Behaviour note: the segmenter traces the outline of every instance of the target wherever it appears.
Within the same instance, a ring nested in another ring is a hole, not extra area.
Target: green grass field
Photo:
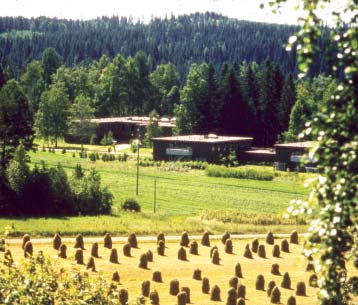
[[[23,219],[0,219],[0,229],[10,224],[13,228],[13,235],[20,235],[27,231],[38,236],[42,235],[49,236],[58,231],[66,235],[72,235],[79,231],[88,235],[97,235],[109,231],[123,234],[133,231],[143,234],[150,234],[154,232],[163,231],[170,233],[179,233],[184,230],[188,230],[192,232],[201,232],[206,229],[216,232],[228,231],[240,233],[264,233],[271,229],[277,232],[288,232],[294,228],[300,231],[305,230],[306,226],[296,226],[295,220],[282,220],[282,215],[285,211],[291,199],[302,199],[307,197],[308,190],[303,187],[304,176],[295,174],[279,173],[273,181],[259,181],[243,179],[206,177],[203,170],[189,170],[184,172],[166,171],[156,167],[139,167],[139,196],[135,196],[136,184],[136,165],[134,161],[122,162],[116,161],[106,162],[100,161],[92,162],[87,159],[72,156],[72,153],[53,153],[38,151],[30,154],[32,165],[45,161],[48,167],[54,167],[60,162],[70,176],[76,164],[80,164],[86,170],[94,167],[100,172],[102,179],[102,186],[107,186],[114,196],[113,216],[87,217]],[[129,214],[121,212],[120,206],[126,198],[136,198],[142,208],[142,214]],[[154,214],[154,195],[156,191],[156,214]],[[156,179],[156,190],[154,185]]]

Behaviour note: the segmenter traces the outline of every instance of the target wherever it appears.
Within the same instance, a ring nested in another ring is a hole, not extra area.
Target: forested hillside
[[[43,17],[27,19],[22,17],[0,17],[0,62],[4,68],[9,67],[7,72],[18,78],[27,62],[33,59],[39,59],[43,51],[48,47],[52,47],[61,55],[66,66],[75,66],[82,62],[87,63],[98,59],[103,55],[113,58],[118,53],[125,57],[134,55],[137,51],[142,51],[149,55],[152,70],[159,64],[171,62],[175,65],[183,81],[192,63],[211,62],[216,70],[220,70],[223,63],[246,62],[255,62],[259,64],[267,59],[274,63],[279,63],[284,74],[291,73],[296,74],[296,60],[294,52],[287,53],[283,47],[289,36],[298,29],[292,26],[258,23],[231,19],[214,13],[198,14],[160,19],[154,19],[148,24],[137,22],[127,18],[111,17],[104,17],[89,21],[54,19]],[[319,59],[312,72],[316,76],[325,70],[323,61]]]

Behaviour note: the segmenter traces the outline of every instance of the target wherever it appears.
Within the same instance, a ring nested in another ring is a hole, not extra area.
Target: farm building
[[[220,161],[221,156],[227,155],[233,150],[240,160],[240,152],[250,149],[252,144],[253,138],[249,137],[217,136],[219,135],[210,134],[208,135],[187,135],[167,137],[153,138],[153,156],[154,160],[180,160],[185,159],[206,161],[212,163],[216,163]]]
[[[276,152],[275,163],[276,168],[283,170],[289,169],[292,170],[303,170],[303,168],[307,171],[315,171],[316,166],[315,161],[309,155],[309,149],[313,147],[313,142],[307,141],[305,142],[299,142],[280,144],[276,144],[275,147]],[[302,165],[302,161],[306,162]]]
[[[133,116],[131,117],[124,117],[102,118],[92,119],[91,122],[97,125],[96,131],[97,139],[100,139],[106,134],[110,131],[113,133],[113,138],[117,141],[123,142],[138,137],[138,132],[141,139],[143,137],[146,131],[146,128],[149,123],[149,117],[141,116]],[[158,124],[162,131],[164,136],[168,136],[172,135],[172,130],[175,125],[172,119],[166,118],[161,118],[158,120]]]

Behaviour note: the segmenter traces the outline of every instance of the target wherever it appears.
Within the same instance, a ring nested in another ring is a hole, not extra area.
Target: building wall
[[[281,163],[285,163],[285,168],[289,168],[291,170],[296,170],[297,165],[299,165],[299,163],[293,162],[291,160],[291,155],[296,152],[300,152],[302,155],[306,153],[307,153],[307,148],[299,147],[284,147],[276,146],[276,156],[275,161]]]

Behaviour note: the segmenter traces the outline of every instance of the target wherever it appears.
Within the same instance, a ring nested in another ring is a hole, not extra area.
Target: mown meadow
[[[115,161],[105,162],[101,160],[91,161],[87,158],[80,158],[78,153],[56,151],[55,153],[38,150],[30,154],[31,166],[39,165],[43,160],[49,168],[61,163],[69,177],[73,172],[78,163],[85,170],[95,167],[101,175],[102,181],[102,186],[107,186],[114,196],[114,204],[112,210],[112,216],[49,218],[32,218],[0,219],[0,227],[12,226],[12,236],[18,236],[28,232],[35,235],[50,236],[57,232],[67,235],[75,235],[79,230],[87,235],[99,235],[109,231],[123,234],[133,231],[143,234],[149,234],[159,231],[164,231],[168,233],[179,233],[185,230],[195,233],[199,233],[208,230],[215,232],[229,231],[239,233],[264,233],[271,229],[277,232],[290,232],[293,228],[303,232],[306,228],[305,221],[301,219],[284,220],[282,216],[290,200],[307,198],[308,191],[303,185],[306,178],[311,177],[304,174],[277,172],[270,167],[246,166],[262,172],[268,172],[274,176],[273,181],[264,181],[249,179],[210,177],[206,176],[204,170],[196,170],[179,167],[163,165],[159,166],[139,167],[139,195],[135,196],[136,188],[136,163],[134,159],[125,162]],[[141,213],[130,213],[121,211],[121,204],[128,198],[135,198],[141,206]]]

